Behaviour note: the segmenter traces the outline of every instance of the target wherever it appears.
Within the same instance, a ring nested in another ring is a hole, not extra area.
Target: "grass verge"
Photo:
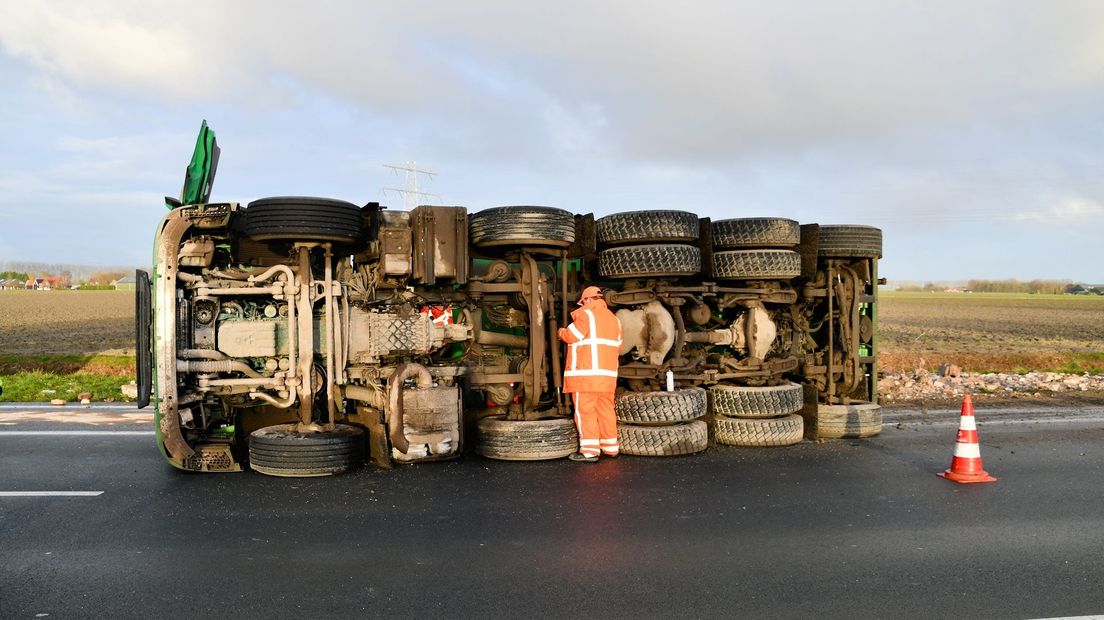
[[[1025,353],[970,353],[925,351],[919,352],[908,352],[882,351],[878,357],[879,370],[890,372],[911,372],[918,368],[934,371],[943,363],[958,365],[966,372],[981,373],[1009,373],[1024,374],[1028,372],[1050,372],[1072,374],[1104,374],[1104,353],[1051,352]]]
[[[102,355],[54,355],[40,356],[18,355],[0,355],[0,376],[26,372],[37,372],[60,375],[87,374],[115,377],[133,378],[135,371],[135,360],[134,356]]]
[[[39,371],[23,371],[12,374],[0,374],[0,383],[3,387],[3,394],[0,394],[0,401],[9,402],[37,402],[61,399],[75,402],[81,393],[91,393],[93,401],[132,401],[121,393],[120,386],[133,380],[131,376],[116,376],[81,372],[72,374],[57,374]]]
[[[103,355],[61,355],[39,356],[1,355],[0,360],[0,385],[4,390],[0,400],[6,402],[37,402],[58,399],[75,401],[81,393],[91,393],[93,401],[131,401],[120,392],[120,386],[133,381],[135,372],[135,358],[131,356]]]

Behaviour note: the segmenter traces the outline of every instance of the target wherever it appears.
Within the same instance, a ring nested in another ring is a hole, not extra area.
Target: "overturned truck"
[[[323,198],[274,196],[245,204],[208,202],[217,151],[200,137],[198,181],[170,206],[156,233],[153,270],[138,272],[137,315],[139,405],[155,404],[158,444],[172,466],[191,471],[240,471],[244,465],[272,476],[310,476],[340,473],[370,460],[382,466],[456,458],[465,452],[465,439],[474,437],[474,452],[495,459],[532,460],[566,457],[578,448],[569,394],[562,392],[563,351],[556,338],[584,285],[600,285],[624,332],[616,405],[622,451],[628,454],[662,456],[698,453],[713,443],[740,446],[785,446],[808,438],[869,436],[881,430],[876,391],[876,310],[881,231],[867,226],[825,226],[772,217],[712,220],[684,211],[638,211],[601,217],[538,206],[505,206],[472,213],[459,206],[420,206],[408,212]]]

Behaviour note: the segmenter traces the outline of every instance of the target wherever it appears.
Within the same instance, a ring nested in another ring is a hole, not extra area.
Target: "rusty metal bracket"
[[[519,293],[523,292],[523,285],[519,283],[501,283],[493,282],[493,283],[473,281],[469,283],[469,292],[474,296],[478,296],[488,294]]]
[[[519,373],[485,373],[477,371],[472,371],[469,375],[469,383],[473,386],[477,386],[510,383],[518,383],[524,380],[523,374]]]
[[[529,313],[529,357],[524,368],[524,410],[534,410],[539,401],[545,379],[545,357],[547,344],[545,336],[545,309],[548,304],[548,290],[545,276],[540,272],[538,264],[531,253],[523,251],[521,257],[522,276],[521,283],[522,289],[521,294],[526,303]]]
[[[155,327],[155,339],[157,355],[158,381],[158,395],[157,410],[160,415],[159,429],[163,438],[165,449],[173,458],[181,461],[195,455],[195,451],[183,437],[178,413],[176,365],[176,334],[175,313],[168,310],[175,305],[178,258],[177,251],[183,236],[192,225],[192,221],[180,215],[182,211],[176,210],[169,215],[162,231],[157,249],[157,280],[155,284],[157,306],[159,310]]]

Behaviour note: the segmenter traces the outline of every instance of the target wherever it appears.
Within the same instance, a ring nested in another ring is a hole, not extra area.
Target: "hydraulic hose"
[[[192,360],[182,360],[178,359],[176,366],[178,372],[191,373],[211,373],[240,372],[251,378],[263,378],[262,375],[243,362],[236,360],[204,360],[200,361]]]

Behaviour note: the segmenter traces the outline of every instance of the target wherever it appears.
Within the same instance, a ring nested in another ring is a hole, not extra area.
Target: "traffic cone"
[[[971,396],[967,393],[964,397],[961,411],[960,426],[957,436],[951,468],[937,474],[942,477],[960,483],[973,483],[994,482],[998,480],[983,470]]]

